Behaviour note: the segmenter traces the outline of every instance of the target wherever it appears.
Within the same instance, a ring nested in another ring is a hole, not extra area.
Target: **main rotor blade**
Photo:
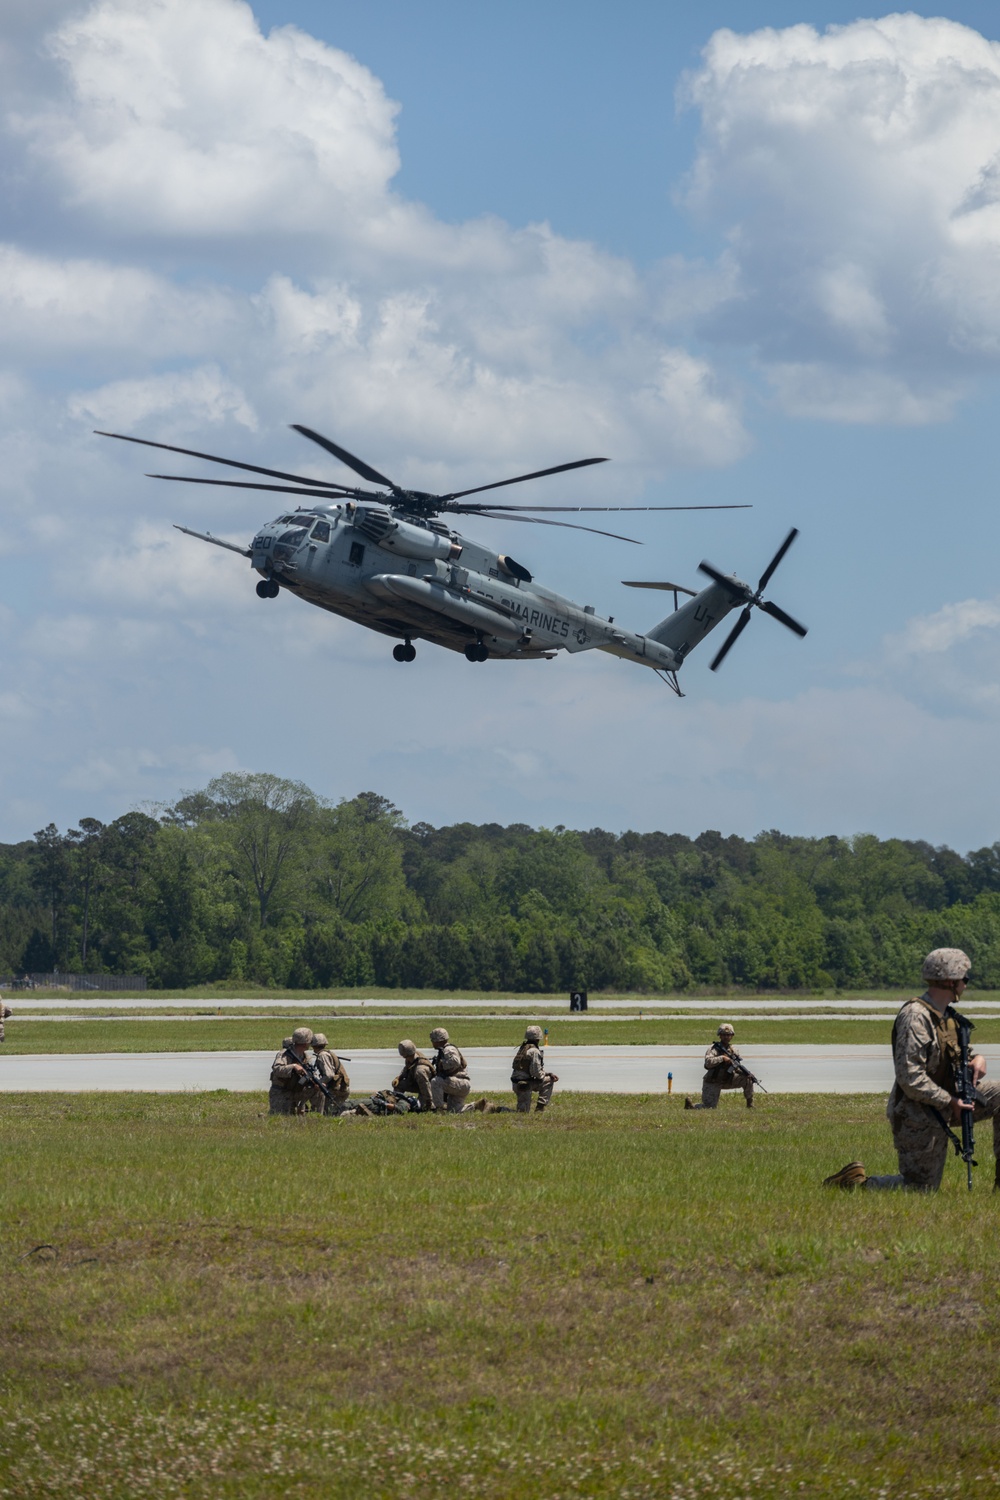
[[[163,480],[224,487],[232,487],[308,496],[319,499],[332,499],[349,498],[354,495],[355,491],[330,489],[326,490],[305,487],[273,485],[250,481],[226,481],[208,478],[158,474],[148,474],[144,476]]]
[[[148,446],[202,459],[208,461],[301,484],[328,487],[327,482],[251,464],[224,458],[218,456],[130,436],[95,429],[96,435],[102,435],[144,446]]]
[[[538,524],[578,530],[639,545],[644,545],[636,539],[586,526],[576,523],[569,523],[522,515],[513,515],[502,512],[492,512],[478,508],[470,514],[486,519],[494,519],[525,524]],[[463,514],[461,507],[456,507],[454,513]]]
[[[798,534],[798,529],[793,527],[781,545],[760,579],[758,586],[758,594],[763,591],[774,572]]]
[[[716,671],[748,623],[752,612],[751,608],[748,604],[742,612],[736,624],[710,665],[710,670]]]
[[[392,491],[398,491],[399,486],[370,466],[324,436],[301,424],[291,424],[292,429],[314,442],[338,459],[361,476],[374,483],[388,487]]]
[[[807,635],[807,628],[803,626],[779,607],[767,601],[762,601],[759,606],[764,611],[801,637]]]
[[[632,513],[649,512],[723,510],[753,507],[747,504],[737,505],[648,506],[609,506],[591,505],[579,506],[557,505],[509,505],[501,503],[493,504],[486,502],[487,507],[495,511],[526,511],[552,513],[616,512]],[[469,513],[473,512],[477,507],[467,507]]]
[[[732,579],[723,574],[704,559],[699,565],[699,569],[715,582],[727,590],[731,596],[743,600],[746,596],[743,590]]]
[[[568,471],[609,461],[605,458],[592,458],[585,460],[575,461],[514,477],[507,480],[492,483],[459,492],[452,492],[439,498],[443,501],[451,501],[469,495],[530,480],[535,478]]]

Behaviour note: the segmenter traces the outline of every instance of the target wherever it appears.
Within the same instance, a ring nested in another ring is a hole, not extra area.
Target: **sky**
[[[697,832],[877,833],[975,849],[1000,838],[995,766],[1000,714],[996,413],[1000,368],[1000,27],[991,4],[863,17],[840,3],[559,0],[475,8],[454,0],[257,0],[0,0],[0,744],[0,842],[175,799],[225,770],[266,770],[301,780],[332,800],[372,788],[412,819]],[[522,501],[635,505],[749,503],[753,509],[627,518],[644,550],[580,533],[479,522],[467,532],[526,563],[539,580],[642,631],[656,620],[658,597],[623,588],[623,577],[667,578],[696,587],[703,557],[753,583],[792,524],[801,531],[768,595],[810,628],[801,641],[760,613],[716,675],[707,670],[718,636],[685,663],[679,701],[649,672],[594,652],[550,662],[473,664],[425,645],[412,665],[393,662],[388,641],[287,597],[261,602],[244,562],[171,530],[174,521],[245,543],[272,512],[265,495],[155,484],[140,451],[93,436],[98,426],[278,467],[322,472],[289,423],[310,424],[409,486],[448,491],[600,452],[612,463],[524,488]]]

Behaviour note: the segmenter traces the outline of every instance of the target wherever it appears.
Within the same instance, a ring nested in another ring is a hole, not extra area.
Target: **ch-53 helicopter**
[[[741,505],[637,506],[510,505],[491,501],[468,503],[471,495],[607,461],[591,457],[446,495],[404,489],[353,454],[308,427],[293,423],[294,430],[315,443],[363,479],[382,488],[374,492],[117,433],[102,435],[247,471],[282,483],[156,474],[156,479],[275,492],[308,499],[261,528],[247,548],[180,525],[175,529],[243,556],[261,576],[255,588],[260,598],[276,598],[283,587],[304,600],[397,640],[392,653],[398,663],[416,659],[415,639],[463,652],[469,661],[551,659],[560,649],[575,653],[595,648],[650,668],[681,697],[677,673],[694,647],[734,609],[743,606],[738,620],[710,665],[716,671],[758,607],[802,637],[807,629],[762,595],[773,573],[798,533],[793,527],[754,588],[704,561],[699,567],[712,581],[698,592],[673,583],[622,580],[631,587],[672,591],[675,611],[643,633],[632,632],[539,584],[521,563],[460,536],[440,516],[463,515],[566,527],[630,542],[636,539],[573,522],[551,519],[536,512],[661,511],[748,508]]]

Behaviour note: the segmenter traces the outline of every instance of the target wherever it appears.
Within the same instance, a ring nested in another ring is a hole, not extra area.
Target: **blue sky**
[[[101,0],[91,5],[51,1],[6,7],[0,45],[3,286],[0,311],[0,500],[6,517],[0,838],[171,798],[224,769],[274,769],[335,798],[373,786],[416,818],[649,828],[896,834],[974,848],[1000,837],[993,766],[1000,709],[995,440],[1000,311],[996,169],[1000,153],[1000,30],[985,4],[864,22],[842,5],[357,4]],[[409,483],[454,487],[605,450],[615,461],[545,497],[631,503],[753,502],[753,511],[636,520],[644,551],[541,529],[481,528],[555,588],[645,627],[649,606],[618,581],[639,574],[694,581],[701,556],[753,579],[792,523],[802,530],[770,593],[811,628],[803,643],[760,616],[717,675],[692,656],[679,703],[649,675],[602,657],[477,669],[429,648],[400,670],[381,641],[285,599],[262,607],[239,563],[170,532],[171,520],[247,538],[267,513],[253,496],[156,491],[131,450],[107,452],[89,430],[103,424],[280,466],[303,461],[288,422],[308,421]]]

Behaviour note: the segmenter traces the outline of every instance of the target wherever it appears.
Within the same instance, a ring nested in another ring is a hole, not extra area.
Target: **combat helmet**
[[[541,1042],[543,1034],[542,1028],[537,1025],[531,1025],[527,1027],[524,1035],[525,1041],[538,1043]]]
[[[314,1051],[324,1051],[328,1046],[328,1039],[323,1033],[313,1033],[312,1046]]]
[[[717,1035],[722,1036],[732,1036],[736,1033],[734,1027],[728,1023],[722,1023],[717,1030]]]
[[[956,981],[965,980],[972,966],[971,960],[964,951],[956,948],[937,948],[926,955],[922,967],[922,978],[932,983],[936,981]]]
[[[449,1041],[449,1034],[446,1029],[438,1027],[434,1029],[430,1032],[430,1040],[433,1045],[438,1048],[444,1047]]]
[[[398,1045],[398,1051],[401,1056],[411,1058],[416,1055],[417,1049],[413,1041],[409,1039],[403,1039]]]
[[[306,1048],[310,1046],[313,1040],[313,1034],[310,1028],[306,1027],[299,1027],[294,1030],[291,1040],[294,1047]]]

